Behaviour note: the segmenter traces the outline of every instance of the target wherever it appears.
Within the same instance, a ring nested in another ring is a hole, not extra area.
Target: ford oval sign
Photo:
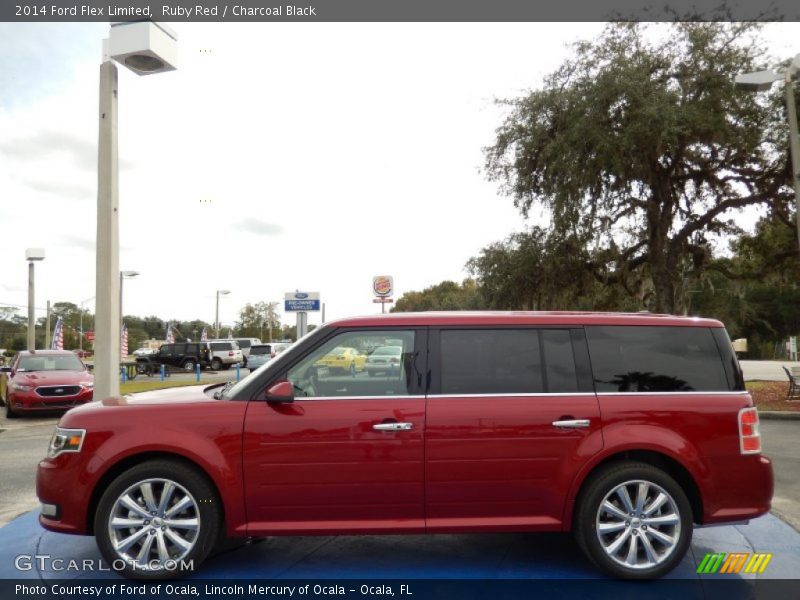
[[[294,294],[295,299],[302,300],[307,299],[309,295],[310,294],[299,292]]]

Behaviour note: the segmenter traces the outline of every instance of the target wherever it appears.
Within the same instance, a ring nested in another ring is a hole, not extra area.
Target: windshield
[[[84,367],[81,361],[74,355],[42,355],[38,356],[25,356],[20,358],[18,367],[18,371],[25,371],[29,372],[36,371],[83,371]]]

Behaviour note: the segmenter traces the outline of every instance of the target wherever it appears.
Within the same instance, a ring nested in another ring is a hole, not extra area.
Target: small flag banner
[[[51,345],[51,349],[56,350],[63,350],[63,321],[62,317],[59,317],[55,325]]]
[[[126,324],[123,322],[121,333],[121,358],[123,359],[127,358],[128,354],[128,332]]]
[[[166,335],[165,339],[166,343],[174,343],[175,341],[174,332],[173,332],[171,324],[167,325]]]
[[[207,341],[208,339],[208,333],[207,328],[204,327],[201,334],[201,341]]]

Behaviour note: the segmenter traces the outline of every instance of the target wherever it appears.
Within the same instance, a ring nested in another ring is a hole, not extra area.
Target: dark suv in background
[[[137,372],[142,373],[152,372],[159,369],[161,365],[179,368],[192,372],[198,364],[203,368],[210,366],[211,352],[208,342],[180,342],[163,344],[154,355],[137,357]]]

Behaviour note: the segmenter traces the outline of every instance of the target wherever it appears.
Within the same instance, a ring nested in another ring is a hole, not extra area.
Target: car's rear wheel
[[[182,363],[182,367],[185,371],[190,372],[194,371],[196,363],[192,360],[186,360]]]
[[[578,542],[584,552],[597,566],[616,577],[626,579],[651,579],[660,577],[673,569],[682,559],[690,544],[692,535],[692,509],[685,492],[673,478],[663,471],[649,464],[634,462],[613,464],[600,472],[587,483],[580,496],[575,514],[574,531]]]
[[[213,548],[219,536],[221,512],[215,491],[205,477],[189,465],[176,461],[162,459],[149,461],[138,465],[121,474],[105,491],[99,503],[94,522],[95,537],[102,555],[113,569],[126,576],[138,579],[154,580],[178,577],[194,571]]]
[[[218,358],[213,358],[211,362],[211,369],[215,371],[221,370],[223,366],[222,361]]]

